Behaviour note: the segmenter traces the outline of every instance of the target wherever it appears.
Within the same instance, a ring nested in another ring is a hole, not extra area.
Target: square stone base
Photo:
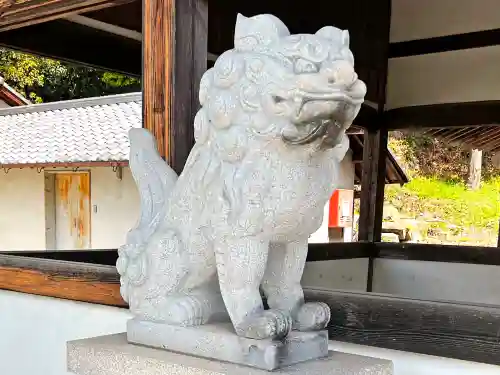
[[[235,333],[231,323],[221,323],[190,327],[182,327],[134,319],[128,321],[127,330],[127,337],[129,342],[172,351],[184,354],[238,364],[267,370],[271,370],[303,362],[328,356],[328,331],[312,332],[291,332],[287,338],[281,341],[267,339],[263,340],[250,339],[242,337],[238,337]]]
[[[125,333],[69,342],[67,346],[68,370],[77,375],[268,375],[269,371],[217,361],[180,354],[158,349],[154,349],[128,343]],[[328,357],[310,361],[277,370],[273,373],[283,375],[393,375],[393,366],[391,361],[336,352],[330,352]]]

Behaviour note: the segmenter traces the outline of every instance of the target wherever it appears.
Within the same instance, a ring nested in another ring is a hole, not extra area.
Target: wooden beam
[[[309,243],[308,262],[372,257],[376,258],[439,262],[490,265],[500,265],[500,253],[496,247],[461,246],[451,245],[425,244],[369,242],[355,242],[351,243]],[[59,261],[70,261],[106,265],[114,265],[118,257],[116,249],[109,249],[99,250],[67,250],[49,251],[45,250],[33,251],[0,251],[4,255],[14,255],[24,257],[51,259]],[[359,191],[355,191],[355,199],[359,199]]]
[[[380,13],[381,33],[376,48],[381,51],[380,58],[376,71],[377,79],[376,101],[377,105],[377,116],[367,125],[368,129],[374,126],[379,130],[374,131],[369,130],[364,134],[363,161],[361,181],[360,214],[358,226],[358,241],[376,242],[381,240],[384,191],[387,170],[386,161],[388,132],[381,123],[382,117],[386,102],[386,93],[388,74],[388,70],[392,0],[387,0],[377,4]],[[372,292],[374,265],[374,257],[370,256],[368,264],[366,292]]]
[[[500,365],[500,345],[497,334],[500,330],[500,306],[494,306],[421,300],[370,293],[345,292],[328,290],[305,289],[306,300],[326,302],[331,308],[332,318],[328,326],[329,335],[331,339],[339,341],[443,357]]]
[[[396,243],[384,243],[355,242],[351,243],[310,243],[307,260],[310,262],[345,259],[365,258],[369,257],[376,258],[439,262],[490,265],[500,266],[500,253],[496,247],[484,247],[426,244]],[[115,265],[118,256],[116,249],[97,250],[90,250],[27,251],[27,250],[10,252],[6,251],[0,251],[4,255],[14,255],[24,257],[51,259],[58,261],[68,261],[107,265]],[[360,199],[357,194],[354,199]]]
[[[500,248],[500,221],[499,223],[499,229],[497,237],[497,249]]]
[[[142,21],[142,14],[143,4],[142,0],[134,0],[133,2],[123,5],[115,7],[103,9],[97,11],[87,12],[81,15],[83,16],[109,24],[115,25],[123,28],[141,33],[143,28]]]
[[[68,261],[73,262],[95,264],[100,265],[115,266],[118,258],[118,253],[117,249],[106,249],[102,250],[98,249],[94,249],[90,250],[41,250],[35,251],[29,250],[7,251],[0,251],[0,255],[11,255],[19,257],[25,257],[37,259],[47,259],[57,261]]]
[[[93,11],[97,10],[129,3],[135,0],[53,0],[49,1],[45,0],[11,0],[2,2],[0,6],[0,32],[20,28],[61,18],[69,15]]]
[[[58,261],[66,261],[79,262],[103,265],[109,265],[114,266],[118,258],[118,253],[116,249],[95,249],[91,250],[62,250],[52,251],[48,250],[30,251],[26,250],[18,251],[0,251],[0,254],[34,258],[52,259]],[[365,258],[375,256],[377,250],[374,243],[356,242],[350,243],[310,243],[307,260],[309,262],[346,259]]]
[[[65,20],[56,20],[10,31],[0,32],[0,46],[67,62],[121,73],[141,77],[141,42],[109,33]]]
[[[358,225],[358,241],[367,241],[372,242],[381,241],[382,232],[383,210],[384,192],[387,169],[386,159],[388,154],[387,149],[388,133],[386,129],[381,129],[376,131],[368,130],[364,136],[363,162],[361,182],[360,215]],[[373,284],[374,264],[376,253],[369,258],[367,273],[367,282],[366,291],[371,293]]]
[[[362,127],[365,128],[369,128],[377,119],[378,112],[377,109],[369,105],[364,103],[361,107],[361,109],[354,121],[354,126]]]
[[[495,125],[500,125],[500,100],[495,100],[491,101],[483,101],[456,103],[449,103],[403,107],[389,110],[385,112],[383,122],[390,130],[402,129],[421,128],[454,127],[472,126]]]
[[[364,136],[363,147],[363,162],[361,182],[360,215],[358,240],[371,242],[380,241],[382,226],[382,217],[386,168],[387,143],[388,133],[384,127],[382,114],[386,103],[386,92],[388,69],[388,56],[390,32],[390,24],[392,1],[388,0],[379,5],[386,21],[383,27],[383,40],[379,41],[379,47],[382,52],[382,62],[377,69],[378,80],[377,93],[377,115],[372,119]],[[371,257],[368,271],[369,277],[369,284],[366,290],[371,291],[371,275],[373,271],[373,260]]]
[[[81,250],[0,252],[0,289],[80,301],[116,306],[126,306],[120,295],[120,279],[115,267],[118,256],[116,248],[108,250]],[[364,258],[373,255],[374,245],[365,243],[332,244],[310,244],[308,261],[313,261]]]
[[[480,133],[476,132],[476,137],[482,140],[474,140],[473,144],[477,148],[484,151],[488,151],[496,147],[500,144],[500,126],[498,126],[493,129],[491,129],[486,133],[488,134]],[[463,142],[466,143],[467,139],[466,137]]]
[[[390,44],[389,57],[393,58],[413,56],[435,53],[440,53],[452,51],[500,45],[500,29],[493,29],[452,35],[405,41]]]
[[[308,250],[307,261],[310,262],[345,259],[368,258],[376,255],[376,248],[373,243],[365,242],[353,242],[349,243],[309,243]]]
[[[365,241],[376,242],[381,240],[383,208],[384,192],[386,169],[387,144],[388,136],[387,130],[382,129],[380,130],[368,130],[364,137],[363,167],[361,183],[360,215],[359,222],[359,241]]]
[[[104,22],[91,18],[79,15],[73,15],[63,18],[69,21],[96,29],[120,36],[138,41],[142,43],[142,36],[141,32],[136,31],[125,28],[108,23]]]
[[[495,247],[458,246],[452,245],[424,244],[417,243],[413,244],[409,243],[380,243],[375,244],[377,251],[377,256],[381,258],[423,261],[475,264],[500,266],[500,251]]]
[[[126,306],[119,293],[119,277],[114,266],[109,266],[44,259],[38,259],[8,255],[0,255],[0,289],[74,300],[117,306]]]
[[[144,127],[151,131],[157,140],[159,152],[177,173],[181,172],[194,142],[193,121],[199,106],[198,101],[199,80],[206,69],[207,59],[207,36],[208,6],[205,0],[143,0],[144,9],[143,14],[143,85]]]

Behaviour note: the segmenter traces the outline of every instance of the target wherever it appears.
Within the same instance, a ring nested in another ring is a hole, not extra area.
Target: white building
[[[141,127],[141,93],[134,93],[94,98],[0,109],[0,251],[99,249],[115,249],[124,243],[126,233],[135,223],[139,214],[139,197],[128,164],[129,145],[127,132],[134,127]],[[354,186],[360,179],[361,171],[359,162],[362,155],[362,134],[351,134],[351,148],[343,162],[339,189],[353,190]],[[311,242],[350,241],[351,228],[329,228],[328,217],[330,209],[326,206],[324,224],[311,238]],[[406,177],[390,153],[387,160],[387,178],[389,183],[405,182]]]
[[[133,127],[141,127],[141,93],[35,105],[0,110],[0,250],[91,249],[117,248],[123,241],[126,233],[134,224],[139,212],[139,198],[128,165],[128,130]]]

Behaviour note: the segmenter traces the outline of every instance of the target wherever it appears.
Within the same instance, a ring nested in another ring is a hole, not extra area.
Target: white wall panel
[[[489,100],[500,100],[500,46],[489,47],[408,57],[390,59],[387,92],[387,109],[409,106],[442,103],[463,102]]]
[[[391,42],[396,42],[471,32],[490,29],[500,28],[500,0],[392,0],[391,29]]]

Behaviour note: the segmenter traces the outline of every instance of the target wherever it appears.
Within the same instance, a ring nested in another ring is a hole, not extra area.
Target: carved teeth
[[[329,121],[322,120],[312,131],[305,136],[301,138],[291,138],[287,136],[282,132],[281,136],[284,142],[291,145],[303,145],[311,143],[325,135]]]

